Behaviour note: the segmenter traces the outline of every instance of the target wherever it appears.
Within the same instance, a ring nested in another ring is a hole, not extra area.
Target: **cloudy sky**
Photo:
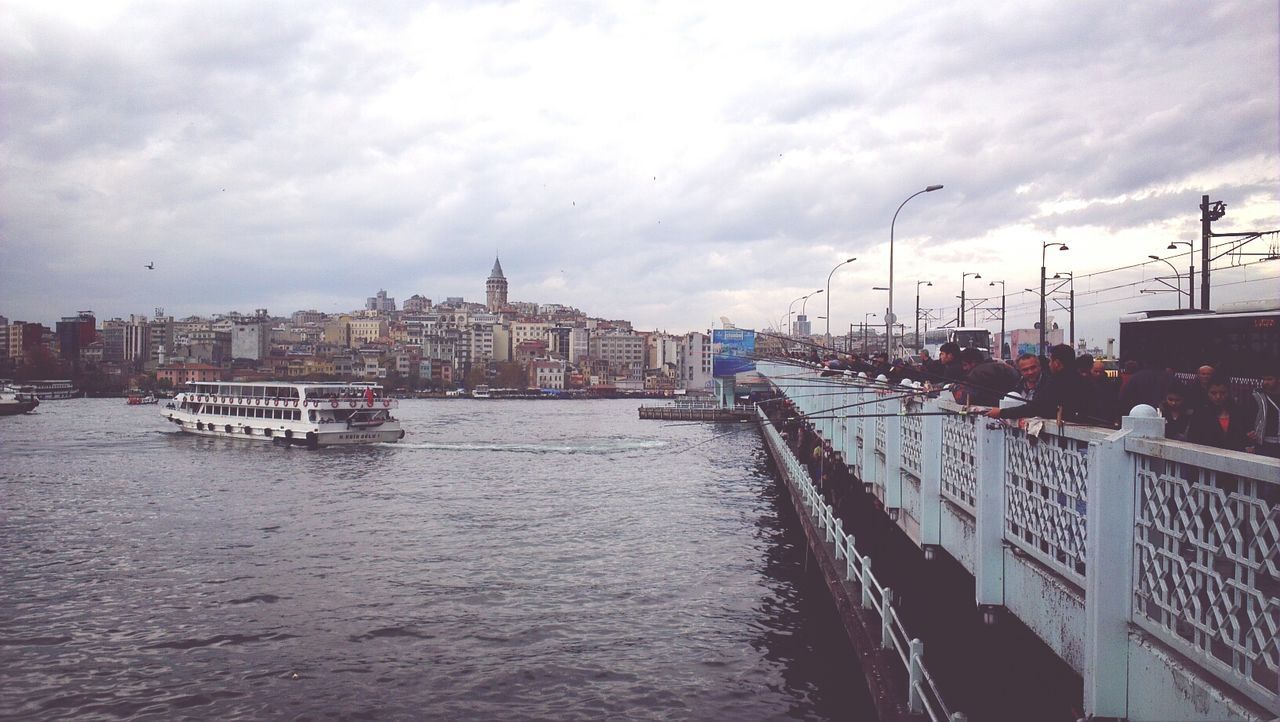
[[[1065,242],[1070,251],[1050,251],[1049,270],[1075,272],[1079,337],[1115,336],[1116,317],[1132,309],[1174,307],[1174,294],[1150,294],[1170,268],[1147,258],[1174,242],[1197,240],[1200,195],[1229,204],[1217,231],[1280,229],[1280,100],[1277,2],[922,2],[744,3],[634,2],[130,3],[9,0],[0,17],[0,315],[47,323],[84,308],[103,318],[163,308],[177,316],[235,310],[352,310],[376,291],[483,300],[484,279],[499,252],[515,300],[566,303],[600,316],[676,332],[710,327],[721,315],[744,327],[784,326],[789,303],[820,287],[841,260],[830,290],[833,333],[885,308],[890,220],[904,198],[932,183],[946,188],[910,200],[895,224],[895,310],[910,323],[919,280],[922,306],[953,318],[963,272],[969,297],[990,295],[989,279],[1007,281],[1010,328],[1034,322],[1042,242]],[[1280,261],[1226,255],[1214,263],[1214,302],[1280,296]],[[1242,250],[1265,254],[1277,241],[1270,235]],[[809,316],[826,315],[824,294],[808,302]],[[1187,256],[1172,258],[1186,281]]]

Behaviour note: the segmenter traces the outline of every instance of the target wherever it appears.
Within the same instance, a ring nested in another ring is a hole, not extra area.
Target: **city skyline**
[[[1187,263],[1166,246],[1198,240],[1200,195],[1227,203],[1221,232],[1280,229],[1280,97],[1275,4],[996,5],[813,6],[785,14],[764,8],[600,5],[576,10],[527,4],[359,8],[317,2],[307,14],[257,5],[143,7],[127,3],[15,3],[2,27],[6,132],[0,140],[8,171],[0,180],[0,303],[11,318],[49,321],[82,307],[108,318],[164,307],[200,316],[231,308],[314,309],[330,313],[359,307],[370,289],[479,300],[475,279],[498,251],[519,282],[513,297],[578,307],[604,318],[629,318],[638,328],[707,329],[723,315],[744,328],[777,328],[791,300],[822,286],[831,268],[850,256],[860,259],[835,273],[822,306],[807,313],[818,332],[830,300],[832,334],[884,310],[890,218],[902,199],[932,183],[946,186],[907,205],[896,223],[895,313],[910,326],[917,280],[924,309],[955,309],[962,273],[980,272],[967,297],[995,296],[990,280],[1007,282],[1010,329],[1036,321],[1040,242],[1064,242],[1072,249],[1049,257],[1049,271],[1076,274],[1078,337],[1104,342],[1127,310],[1174,307],[1174,295],[1151,296],[1171,270],[1148,255],[1172,258],[1184,284]],[[1214,271],[1214,304],[1275,295],[1280,266],[1259,257],[1233,259],[1255,265]],[[1272,235],[1244,250],[1263,253],[1276,246]]]

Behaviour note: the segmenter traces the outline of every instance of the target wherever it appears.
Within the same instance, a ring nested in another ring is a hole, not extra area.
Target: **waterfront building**
[[[0,368],[2,368],[9,357],[9,320],[5,317],[0,315]]]
[[[508,284],[499,261],[495,256],[495,262],[486,283],[486,306],[490,312],[497,312],[507,307],[508,295]]]
[[[713,357],[711,339],[710,335],[699,332],[690,332],[681,337],[678,352],[679,382],[682,388],[689,390],[711,390],[713,386],[712,367]]]
[[[643,337],[635,333],[613,332],[593,335],[589,343],[590,355],[593,359],[606,362],[608,369],[615,373],[631,378],[633,373],[642,374],[637,377],[641,380],[645,361],[645,342]]]
[[[79,311],[76,316],[63,317],[56,325],[60,358],[71,366],[74,371],[79,373],[81,349],[96,340],[97,329],[96,320],[92,311]]]
[[[543,389],[563,390],[565,387],[567,366],[564,361],[549,359],[540,359],[529,362],[529,378],[528,382],[531,387]]]
[[[157,383],[168,382],[171,388],[178,388],[195,381],[219,381],[222,377],[222,369],[217,366],[196,363],[192,364],[176,363],[176,364],[160,366],[156,371]]]

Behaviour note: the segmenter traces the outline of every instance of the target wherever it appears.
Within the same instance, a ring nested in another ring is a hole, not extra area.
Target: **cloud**
[[[0,314],[46,322],[79,307],[113,317],[161,305],[180,315],[265,306],[284,314],[305,298],[324,311],[356,307],[378,287],[397,295],[480,297],[494,251],[500,253],[516,299],[572,304],[591,313],[674,330],[702,328],[722,314],[747,327],[774,324],[792,299],[824,284],[831,267],[853,254],[860,258],[832,279],[832,328],[882,309],[890,219],[904,198],[933,182],[947,188],[910,201],[895,223],[897,306],[921,277],[935,281],[922,302],[954,307],[960,273],[977,269],[1019,288],[1038,284],[1037,239],[1072,239],[1071,265],[1079,274],[1139,261],[1172,238],[1195,237],[1200,194],[1225,199],[1234,218],[1264,224],[1279,219],[1275,7],[1242,2],[1197,6],[1176,3],[823,5],[798,13],[768,7],[604,4],[474,3],[279,6],[234,2],[202,6],[163,3],[11,6],[0,34]],[[1126,299],[1082,322],[1104,336]],[[161,270],[143,275],[139,266],[152,259]]]

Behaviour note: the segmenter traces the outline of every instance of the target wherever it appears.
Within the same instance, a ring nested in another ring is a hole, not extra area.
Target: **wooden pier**
[[[754,408],[749,406],[739,406],[732,408],[722,408],[712,405],[665,405],[661,406],[640,406],[639,411],[639,419],[646,420],[692,421],[721,422],[733,422],[751,420],[755,418]]]

